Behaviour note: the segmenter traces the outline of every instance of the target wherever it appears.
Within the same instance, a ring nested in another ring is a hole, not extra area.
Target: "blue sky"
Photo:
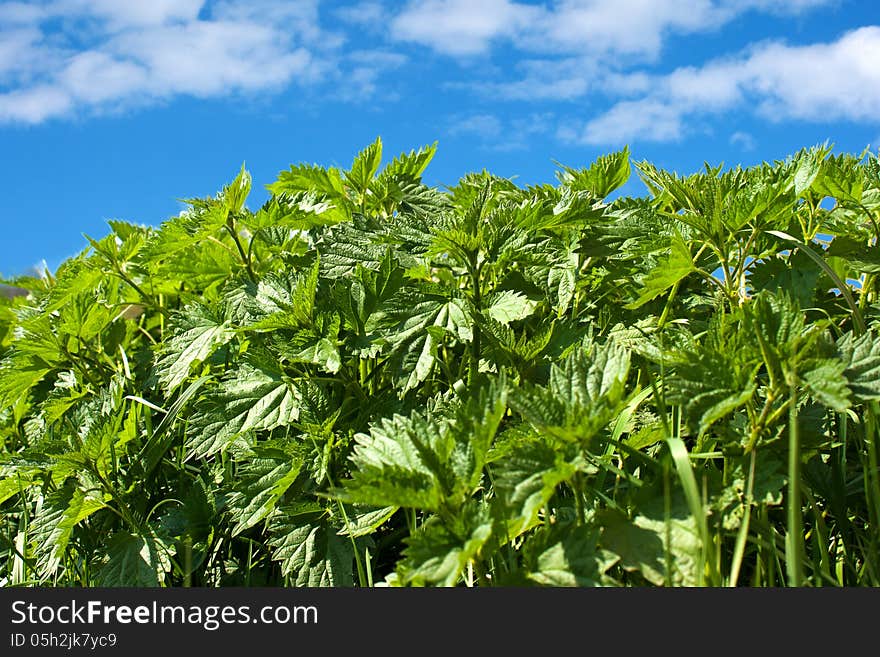
[[[44,260],[50,269],[87,246],[83,235],[104,236],[109,218],[156,225],[182,210],[181,198],[212,195],[235,176],[244,161],[256,184],[248,206],[256,209],[267,197],[262,187],[293,162],[346,166],[360,149],[381,135],[387,157],[437,141],[439,150],[425,177],[429,185],[452,185],[464,173],[485,168],[524,183],[552,182],[556,162],[585,167],[598,155],[630,145],[634,156],[683,173],[701,168],[704,162],[746,165],[783,158],[802,147],[830,141],[840,153],[880,147],[880,2],[863,0],[423,0],[419,2],[356,0],[39,0],[24,2],[0,0],[0,165],[4,202],[0,217],[0,276],[17,276]],[[634,178],[624,191],[640,195],[644,187]]]

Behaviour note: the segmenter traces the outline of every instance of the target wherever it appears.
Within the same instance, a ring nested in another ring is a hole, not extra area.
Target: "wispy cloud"
[[[679,139],[685,134],[685,122],[735,109],[754,112],[764,120],[772,122],[787,120],[825,121],[838,120],[880,123],[880,69],[875,65],[880,59],[880,26],[856,29],[829,43],[797,46],[780,43],[768,43],[754,48],[739,58],[718,60],[699,67],[684,67],[664,76],[653,76],[648,93],[637,99],[620,101],[604,113],[585,122],[582,130],[566,134],[576,142],[598,145],[617,144],[630,141],[666,141]]]
[[[490,114],[475,114],[470,116],[458,117],[454,117],[452,122],[447,131],[450,136],[474,136],[485,139],[489,139],[494,138],[500,135],[502,131],[502,124],[499,118]]]
[[[517,49],[533,52],[602,55],[627,55],[652,58],[660,53],[665,37],[671,34],[688,34],[713,30],[749,11],[795,14],[826,4],[833,0],[693,0],[689,2],[678,0],[564,0],[541,5],[510,0],[418,0],[409,2],[392,23],[392,36],[397,39],[422,44],[440,53],[456,56],[471,56],[485,53],[493,43],[504,42]]]
[[[741,131],[737,131],[732,133],[729,139],[730,144],[738,147],[744,151],[751,151],[755,149],[757,145],[755,138],[749,133]]]
[[[318,3],[312,0],[290,3],[273,0],[260,0],[244,3],[223,1],[206,6],[203,0],[152,0],[148,2],[119,2],[115,0],[57,0],[34,6],[13,3],[2,8],[3,27],[0,49],[0,122],[36,123],[76,111],[103,111],[147,104],[180,95],[212,97],[245,92],[279,90],[291,84],[307,84],[319,79],[329,68],[324,57],[316,56],[339,47],[342,38],[322,30],[318,23]]]
[[[542,12],[540,8],[507,0],[482,0],[478,3],[471,0],[421,0],[416,2],[410,2],[404,10],[394,18],[391,25],[392,35],[396,39],[425,45],[441,53],[459,56],[477,55],[485,52],[496,39],[509,38],[518,34],[532,21],[540,17]]]
[[[159,0],[140,2],[113,0],[46,0],[0,3],[0,123],[39,123],[53,118],[125,110],[185,96],[201,98],[271,94],[291,88],[321,90],[315,97],[345,101],[402,98],[431,66],[431,90],[467,91],[495,103],[489,112],[453,110],[448,135],[480,134],[508,144],[526,141],[499,138],[512,130],[525,102],[532,117],[541,116],[542,129],[569,143],[608,146],[633,141],[676,141],[702,130],[700,122],[736,109],[768,122],[796,120],[878,122],[880,111],[880,27],[862,27],[826,44],[796,45],[774,40],[671,70],[663,68],[663,53],[672,37],[716,31],[748,13],[795,16],[841,0],[557,0],[539,3],[523,0],[349,0],[343,4],[316,0]],[[550,113],[580,116],[551,131],[548,124]],[[462,64],[471,75],[465,80],[443,70],[448,55],[450,69]],[[527,121],[516,126],[518,132],[532,134]],[[503,100],[518,108],[512,112],[499,107]]]
[[[375,0],[366,0],[352,5],[340,7],[335,10],[335,15],[345,22],[360,26],[376,27],[382,23],[388,16],[389,12],[387,7],[382,3]]]
[[[450,137],[473,139],[482,149],[503,152],[527,149],[533,136],[546,134],[552,130],[555,117],[552,112],[534,112],[527,115],[501,118],[497,115],[488,113],[460,114],[452,117],[446,132]]]

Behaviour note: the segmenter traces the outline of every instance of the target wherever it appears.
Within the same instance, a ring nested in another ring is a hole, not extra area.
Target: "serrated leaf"
[[[845,368],[843,373],[854,398],[860,402],[876,400],[880,400],[880,339],[873,331],[855,338],[852,332],[848,332],[838,341],[837,346],[841,360]]]
[[[802,307],[809,307],[813,300],[820,274],[819,270],[811,265],[810,258],[798,249],[786,259],[779,257],[772,257],[757,263],[753,265],[748,279],[751,287],[756,292],[763,290],[776,293],[784,291],[790,294],[798,303]]]
[[[850,391],[847,380],[844,375],[846,365],[841,361],[827,359],[822,361],[807,371],[800,373],[805,385],[815,399],[824,405],[837,411],[842,412],[851,406]]]
[[[220,383],[219,387],[197,406],[191,425],[193,429],[189,434],[186,444],[189,458],[210,456],[222,450],[240,435],[250,431],[266,431],[296,421],[300,414],[301,393],[279,370],[269,365],[244,363],[226,379]]]
[[[676,234],[670,242],[670,252],[645,278],[643,282],[643,288],[637,300],[625,306],[629,309],[637,309],[671,288],[696,270],[689,248],[681,236]]]
[[[393,506],[389,506],[362,511],[363,507],[356,507],[354,515],[349,513],[348,523],[337,533],[343,536],[358,537],[368,535],[372,533],[394,515],[399,507]]]
[[[821,152],[812,152],[805,154],[801,158],[795,173],[794,180],[794,190],[796,195],[800,196],[810,189],[819,174],[821,170]]]
[[[535,310],[537,303],[519,292],[506,290],[499,293],[490,301],[486,312],[493,319],[503,324],[508,324],[514,321],[518,321],[530,316]]]
[[[353,469],[351,478],[337,494],[345,500],[368,505],[416,508],[436,511],[444,505],[460,505],[478,487],[488,452],[506,409],[506,397],[503,385],[490,387],[461,404],[446,417],[441,416],[442,407],[427,415],[415,412],[406,417],[398,415],[382,419],[371,427],[369,434],[356,434],[354,450],[350,458]]]
[[[541,442],[535,441],[517,447],[509,454],[494,465],[492,470],[494,485],[504,510],[504,523],[510,538],[514,538],[537,524],[539,513],[555,493],[557,486],[571,479],[578,470],[577,463],[566,460],[564,454]]]
[[[52,370],[40,360],[28,354],[18,352],[14,353],[0,361],[0,407],[11,407],[17,403]]]
[[[534,566],[526,576],[531,581],[542,586],[561,587],[593,587],[606,585],[605,572],[617,561],[618,557],[600,549],[598,545],[599,532],[595,527],[579,526],[564,532],[562,538],[545,546],[536,557]]]
[[[239,173],[232,183],[225,187],[222,193],[223,200],[226,208],[229,213],[239,213],[243,208],[251,189],[252,179],[250,173],[246,171],[243,164]]]
[[[295,510],[289,515],[283,510],[270,521],[268,543],[272,551],[272,559],[280,562],[283,576],[292,576],[292,583],[298,587],[353,587],[353,565],[354,555],[351,538],[338,535],[337,530],[312,514],[297,514]]]
[[[153,533],[149,531],[141,535],[136,535],[123,530],[112,535],[107,544],[107,553],[104,561],[95,574],[95,579],[99,586],[110,587],[127,587],[132,588],[159,587],[164,583],[166,575],[171,570],[171,562],[167,546]]]
[[[472,321],[469,317],[463,301],[459,299],[434,298],[417,302],[415,306],[400,308],[389,314],[391,318],[402,315],[402,320],[394,326],[387,329],[383,336],[388,342],[395,367],[395,380],[399,383],[402,394],[414,388],[428,377],[435,362],[437,354],[437,347],[442,335],[450,335],[461,341],[469,341],[472,337]],[[431,331],[435,328],[439,333]]]
[[[659,502],[640,506],[640,512],[630,520],[616,510],[603,511],[598,519],[602,529],[600,545],[618,556],[620,566],[629,571],[637,571],[650,583],[661,587],[668,582],[674,586],[696,586],[699,580],[699,565],[702,546],[698,526],[682,499],[674,498],[669,517],[664,516],[663,497],[661,492]]]
[[[629,158],[631,154],[627,146],[621,151],[601,156],[587,169],[576,170],[565,166],[557,176],[561,183],[575,191],[582,190],[588,191],[598,198],[604,198],[616,189],[626,183],[630,176],[631,170]]]
[[[291,166],[289,170],[281,172],[276,182],[267,186],[268,191],[276,196],[286,193],[295,194],[299,192],[307,192],[314,191],[333,199],[342,198],[344,194],[344,188],[339,171],[334,168],[326,169],[316,165],[300,164]]]
[[[863,242],[844,235],[834,237],[824,254],[828,257],[839,257],[845,260],[855,271],[871,274],[880,273],[880,244],[867,245]]]
[[[239,473],[241,480],[235,487],[229,498],[228,503],[232,520],[236,523],[232,530],[232,535],[235,536],[259,523],[271,514],[278,503],[299,475],[302,464],[296,461],[287,461],[280,463],[271,459],[254,459],[246,464]]]
[[[472,502],[456,516],[456,521],[451,527],[439,521],[438,517],[433,517],[416,532],[407,538],[404,558],[398,565],[398,572],[403,583],[419,585],[429,584],[448,587],[456,584],[471,561],[478,556],[492,534],[492,525],[487,507]]]
[[[345,177],[355,190],[362,194],[369,188],[371,182],[379,167],[382,156],[382,142],[380,137],[375,141],[359,153],[354,160],[351,169],[345,173]]]
[[[69,541],[76,526],[91,515],[105,506],[99,494],[93,491],[85,492],[71,482],[51,493],[44,499],[40,514],[36,516],[32,530],[33,535],[37,542],[38,570],[42,578],[51,577],[58,569],[65,555]]]
[[[157,358],[156,369],[160,384],[168,394],[187,379],[193,366],[206,360],[220,347],[228,343],[234,337],[235,332],[230,323],[217,316],[211,309],[199,304],[195,304],[186,307],[183,311],[176,314],[169,338],[164,342]]]

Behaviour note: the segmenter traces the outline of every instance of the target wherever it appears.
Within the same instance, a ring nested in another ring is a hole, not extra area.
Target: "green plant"
[[[4,585],[107,586],[373,586],[378,585],[851,586],[880,584],[880,476],[877,452],[880,382],[877,281],[880,264],[880,162],[872,154],[832,156],[830,147],[807,149],[774,164],[677,176],[643,161],[635,165],[651,195],[608,199],[631,175],[629,150],[603,156],[587,169],[560,168],[557,185],[522,187],[486,172],[467,175],[446,191],[422,182],[434,146],[401,155],[383,167],[379,139],[357,155],[348,171],[302,164],[280,174],[261,209],[247,209],[251,178],[244,169],[213,198],[190,199],[188,211],[152,228],[112,220],[110,233],[45,277],[7,280],[30,295],[0,299],[0,540]]]

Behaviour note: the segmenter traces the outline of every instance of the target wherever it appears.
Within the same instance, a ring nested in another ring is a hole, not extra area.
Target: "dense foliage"
[[[877,452],[880,415],[880,305],[880,161],[873,154],[839,155],[817,146],[775,163],[679,176],[642,161],[634,165],[650,194],[608,200],[632,175],[629,151],[606,155],[586,169],[560,168],[557,185],[524,187],[486,172],[467,175],[446,191],[424,185],[421,178],[435,147],[400,155],[382,169],[380,140],[359,153],[348,171],[301,164],[281,173],[257,212],[246,207],[252,181],[245,169],[213,198],[190,199],[188,210],[154,228],[111,220],[111,233],[50,274],[7,281],[31,294],[0,301],[0,576],[5,585],[145,586],[602,585],[880,585],[880,477]]]

